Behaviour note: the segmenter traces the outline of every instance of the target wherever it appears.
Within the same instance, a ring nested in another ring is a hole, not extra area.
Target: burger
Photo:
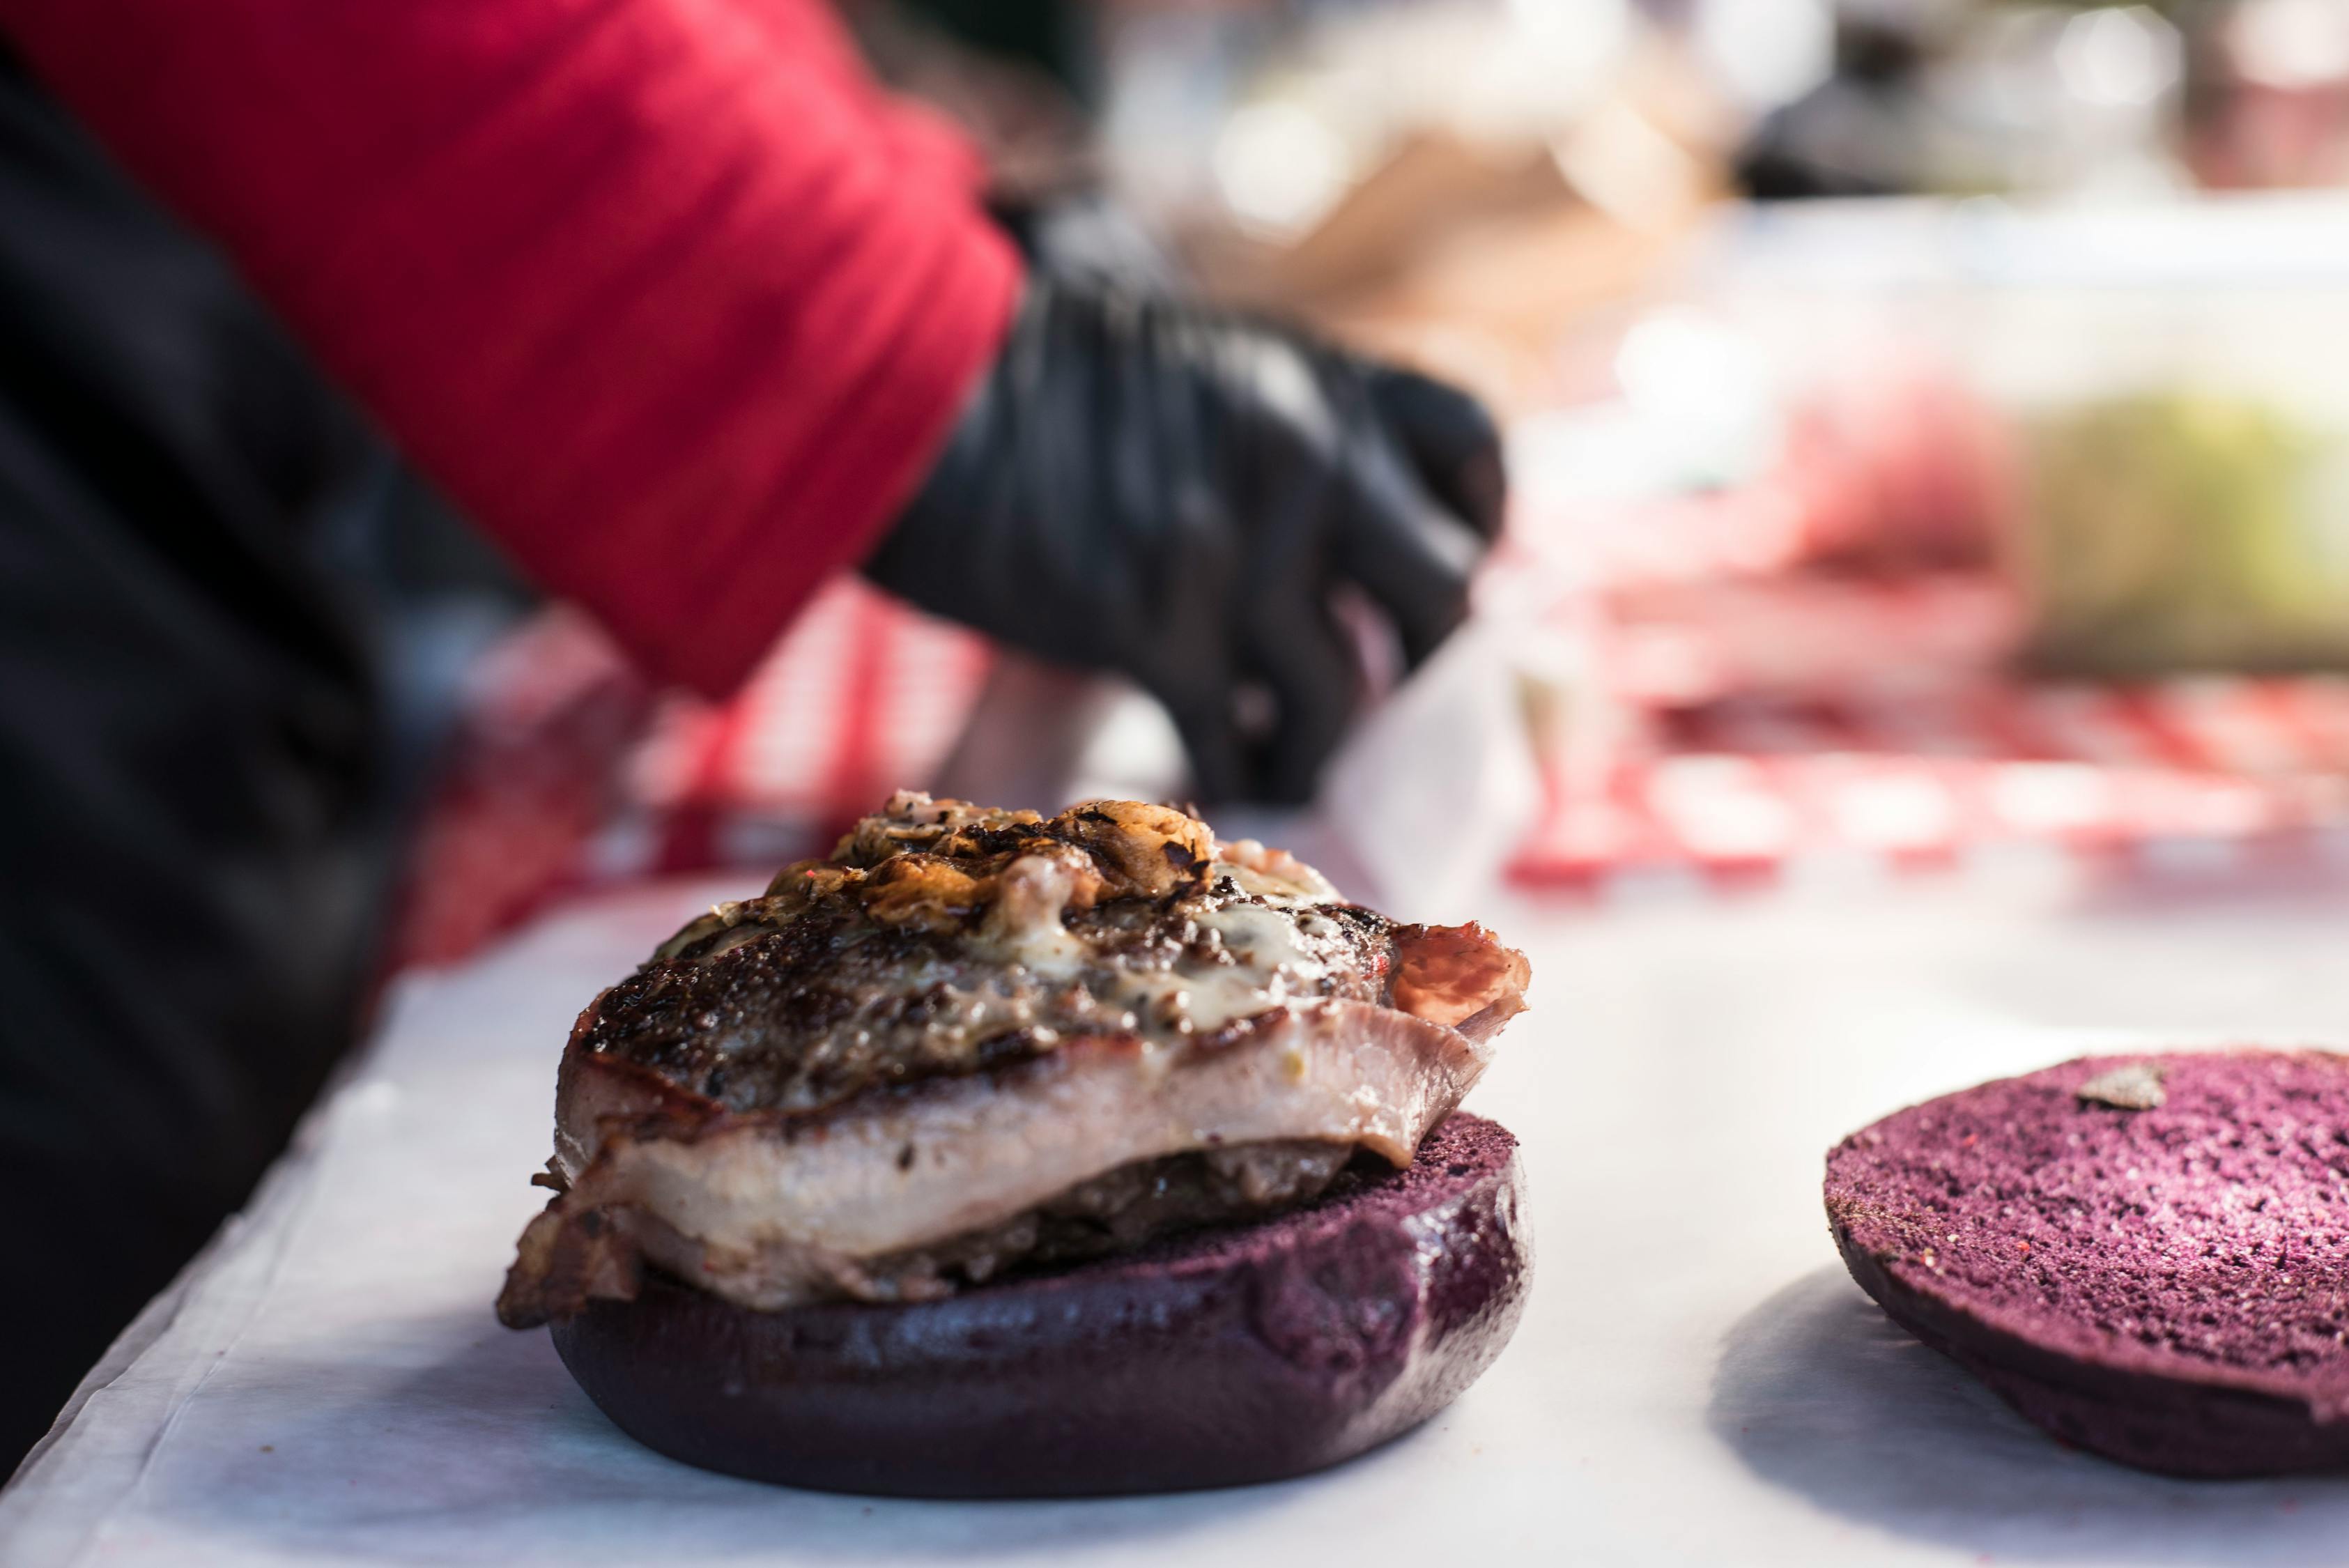
[[[694,919],[579,1016],[558,1071],[550,1204],[523,1231],[497,1311],[511,1328],[551,1325],[555,1348],[589,1396],[626,1433],[682,1461],[771,1481],[830,1490],[922,1496],[1080,1496],[1271,1480],[1336,1463],[1410,1428],[1451,1401],[1494,1360],[1519,1318],[1531,1275],[1514,1138],[1455,1107],[1486,1065],[1498,1030],[1525,1006],[1527,961],[1479,927],[1405,925],[1345,899],[1311,867],[1253,841],[1220,842],[1194,813],[1164,805],[1092,800],[1050,817],[902,792],[844,836],[829,857],[787,867],[763,894]]]

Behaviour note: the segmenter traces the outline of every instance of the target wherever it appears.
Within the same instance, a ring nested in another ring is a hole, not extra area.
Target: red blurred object
[[[1878,573],[1990,566],[2017,503],[2018,469],[2008,422],[1957,376],[1930,363],[1878,361],[1866,373],[1820,387],[1794,414],[1775,482],[1792,491],[1805,522],[1799,550],[1805,564]]]
[[[654,707],[649,688],[605,636],[577,611],[556,607],[528,623],[485,656],[469,675],[462,710],[440,778],[419,827],[394,925],[389,961],[393,969],[454,961],[529,914],[575,877],[583,846],[617,805],[622,763],[644,733]]]
[[[2349,181],[2349,13],[2333,0],[2225,0],[2200,7],[2191,20],[2183,152],[2199,184],[2216,191],[2338,186]]]
[[[827,847],[843,826],[895,788],[924,784],[953,744],[985,679],[990,655],[984,640],[910,610],[849,577],[825,587],[734,699],[718,704],[676,692],[657,698],[605,637],[575,610],[549,610],[492,651],[477,670],[441,783],[421,827],[390,949],[391,968],[453,962],[564,894],[635,877],[740,867],[762,873]]]

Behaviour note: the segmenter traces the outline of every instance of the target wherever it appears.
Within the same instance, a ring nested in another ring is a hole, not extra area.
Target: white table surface
[[[1890,1329],[1841,1272],[1819,1212],[1820,1154],[1839,1135],[1912,1099],[2091,1049],[2234,1037],[2349,1044],[2349,901],[2337,895],[2110,902],[1962,883],[1873,896],[1774,896],[1723,905],[1676,900],[1578,914],[1502,904],[1485,912],[1535,957],[1536,998],[1472,1103],[1525,1139],[1539,1266],[1527,1319],[1498,1366],[1430,1427],[1334,1473],[1281,1485],[1174,1498],[1030,1504],[908,1503],[791,1492],[695,1471],[647,1452],[612,1428],[570,1382],[543,1333],[508,1334],[489,1311],[517,1231],[543,1196],[525,1181],[546,1153],[554,1060],[574,1012],[713,888],[654,889],[558,914],[467,969],[404,984],[373,1048],[250,1210],[90,1376],[78,1412],[0,1499],[0,1563],[164,1565],[417,1563],[679,1563],[1519,1562],[1881,1563],[2002,1561],[2210,1563],[2349,1561],[2349,1480],[2198,1485],[2139,1476],[2048,1443],[1945,1362]]]

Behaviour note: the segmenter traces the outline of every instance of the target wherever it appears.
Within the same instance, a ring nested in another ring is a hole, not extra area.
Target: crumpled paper
[[[1533,727],[1539,713],[1586,701],[1572,642],[1529,610],[1489,604],[1416,670],[1365,711],[1329,764],[1314,803],[1302,812],[1226,806],[1209,814],[1223,837],[1256,836],[1291,849],[1330,874],[1346,892],[1406,919],[1467,919],[1538,821],[1545,804]],[[1007,654],[1000,658],[963,738],[941,770],[937,794],[1049,811],[1089,796],[1177,799],[1186,787],[1179,738],[1161,708],[1138,690],[1114,679],[1084,675]]]

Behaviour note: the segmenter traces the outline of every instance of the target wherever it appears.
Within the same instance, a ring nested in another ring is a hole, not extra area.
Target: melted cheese
[[[1228,961],[1184,960],[1169,970],[1140,970],[1107,964],[1061,922],[1061,898],[1033,896],[999,904],[986,934],[988,944],[1002,961],[1053,979],[1074,980],[1088,968],[1112,975],[1102,1000],[1123,1011],[1119,1024],[1149,1037],[1208,1033],[1280,1004],[1292,996],[1312,994],[1328,970],[1300,939],[1300,923],[1328,923],[1328,916],[1298,912],[1295,900],[1283,906],[1230,904],[1195,916],[1200,930],[1212,936]],[[1057,892],[1045,867],[1038,867],[1025,878],[1032,893]],[[1254,877],[1242,870],[1233,878],[1244,887]]]
[[[1075,869],[1066,863],[1037,854],[1014,859],[1000,874],[998,896],[988,910],[980,939],[1004,961],[1055,979],[1073,978],[1092,955],[1085,943],[1064,928],[1061,916],[1075,888]]]
[[[1298,906],[1337,901],[1337,888],[1317,870],[1282,851],[1272,850],[1254,840],[1244,839],[1218,846],[1216,868],[1247,894],[1281,906]]]
[[[1197,916],[1199,925],[1215,932],[1235,961],[1234,969],[1257,986],[1277,987],[1283,979],[1319,979],[1327,967],[1309,954],[1299,940],[1299,916],[1279,908],[1234,903]]]

